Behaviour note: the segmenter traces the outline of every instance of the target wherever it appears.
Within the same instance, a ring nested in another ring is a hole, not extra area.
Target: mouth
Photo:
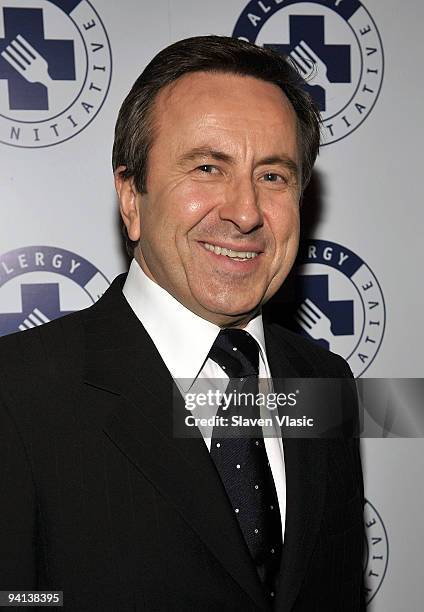
[[[243,250],[237,250],[230,248],[217,245],[211,243],[203,242],[202,244],[204,248],[210,252],[223,257],[228,258],[234,261],[243,262],[250,261],[258,257],[261,252],[260,250],[249,249]]]

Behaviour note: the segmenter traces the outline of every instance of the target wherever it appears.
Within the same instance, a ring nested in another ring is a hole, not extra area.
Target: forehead
[[[297,146],[297,120],[295,112],[290,102],[284,93],[277,85],[253,77],[229,73],[197,72],[183,76],[160,91],[155,102],[153,114],[157,137],[171,146],[173,137],[178,134],[179,143],[182,148],[187,141],[193,142],[206,135],[213,139],[215,134],[218,140],[225,136],[247,140],[257,145],[261,141],[263,147],[266,140],[269,146],[280,144],[283,148]]]

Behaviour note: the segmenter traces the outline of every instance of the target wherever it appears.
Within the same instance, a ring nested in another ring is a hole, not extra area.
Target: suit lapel
[[[128,459],[157,489],[181,515],[225,568],[261,609],[267,608],[261,585],[222,484],[199,431],[191,440],[173,436],[173,418],[183,420],[185,411],[182,398],[173,401],[173,381],[155,346],[122,295],[123,276],[117,278],[108,291],[97,304],[83,314],[86,342],[85,385],[104,391],[96,402],[92,402],[92,413],[89,418],[97,420],[110,440],[123,452]]]
[[[275,608],[284,612],[290,611],[299,592],[317,536],[325,498],[327,452],[326,441],[317,439],[283,438],[284,455],[286,478],[286,519],[282,558]],[[284,333],[276,326],[265,327],[265,336],[268,358],[276,392],[280,385],[278,379],[313,376],[313,371],[285,340]]]

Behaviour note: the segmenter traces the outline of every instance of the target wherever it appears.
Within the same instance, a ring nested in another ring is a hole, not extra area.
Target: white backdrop
[[[423,293],[420,280],[423,223],[421,149],[423,137],[421,60],[423,56],[424,5],[420,0],[365,0],[365,5],[355,0],[300,1],[296,0],[195,0],[122,0],[118,3],[99,0],[0,0],[0,52],[0,105],[1,213],[0,236],[0,335],[42,323],[46,319],[90,305],[127,265],[122,250],[110,162],[114,123],[121,102],[143,67],[164,46],[183,37],[208,34],[237,35],[290,52],[302,39],[321,62],[312,90],[322,106],[327,141],[318,160],[313,187],[305,201],[305,215],[315,221],[306,235],[319,258],[307,258],[301,271],[307,283],[305,291],[331,320],[332,337],[323,339],[347,359],[357,377],[424,377],[421,357]],[[373,439],[362,442],[366,486],[368,555],[365,570],[369,587],[369,608],[378,612],[418,611],[423,609],[424,586],[422,580],[423,440]],[[42,70],[36,77],[48,87],[28,82],[10,60],[10,44],[19,35],[48,63],[50,80]]]

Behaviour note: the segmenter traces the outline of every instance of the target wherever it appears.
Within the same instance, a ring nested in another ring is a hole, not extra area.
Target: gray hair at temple
[[[299,146],[301,162],[301,187],[303,191],[308,184],[319,149],[320,139],[320,115],[311,98],[304,88],[305,82],[303,78],[286,57],[268,48],[263,48],[239,39],[211,35],[194,37],[179,41],[165,48],[154,57],[135,82],[131,90],[121,106],[116,125],[112,159],[113,171],[122,166],[126,166],[121,175],[125,178],[133,178],[135,187],[139,193],[146,193],[146,187],[148,167],[148,155],[154,139],[154,127],[152,117],[156,97],[162,89],[186,74],[196,72],[220,72],[254,77],[274,84],[281,88],[292,105],[297,117]],[[132,254],[134,243],[129,240],[124,226],[128,253]]]

